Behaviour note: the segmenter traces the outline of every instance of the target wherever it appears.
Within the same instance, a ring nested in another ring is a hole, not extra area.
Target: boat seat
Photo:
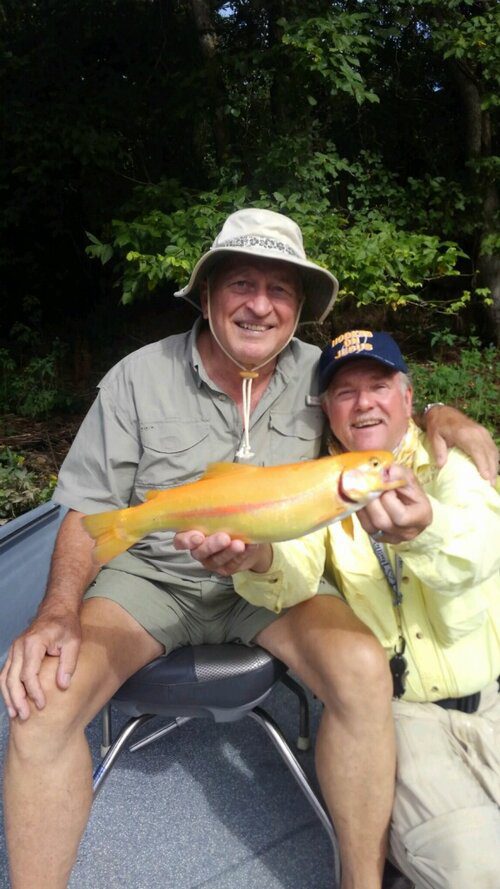
[[[130,745],[129,750],[136,751],[165,736],[193,718],[209,717],[218,722],[236,721],[248,715],[259,724],[273,743],[327,832],[333,848],[334,872],[339,880],[340,862],[334,829],[328,815],[297,758],[275,721],[260,705],[278,682],[282,682],[297,696],[299,704],[299,731],[297,746],[302,751],[309,747],[309,715],[307,698],[303,689],[287,672],[287,666],[259,646],[250,647],[234,643],[182,647],[149,663],[126,681],[102,712],[102,760],[94,774],[94,798],[100,790],[121,751],[140,727],[156,716],[170,719],[168,723]],[[111,704],[131,717],[121,729],[116,738],[112,739]]]

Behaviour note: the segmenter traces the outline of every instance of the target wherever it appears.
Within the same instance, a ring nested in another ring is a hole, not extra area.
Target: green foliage
[[[66,346],[56,339],[47,355],[31,358],[24,364],[14,358],[12,351],[0,347],[0,412],[14,412],[20,415],[33,418],[47,415],[56,410],[69,410],[75,405],[75,398],[65,391],[60,379],[60,361],[66,350]]]
[[[443,357],[423,364],[411,362],[410,368],[415,390],[418,395],[419,403],[442,402],[460,408],[470,417],[485,426],[500,444],[500,387],[498,379],[499,350],[491,347],[481,350],[477,338],[470,338],[467,345],[462,339],[446,331],[441,335],[434,338],[433,345]],[[446,350],[452,348],[457,354],[452,360],[444,358]]]
[[[51,498],[56,482],[56,476],[52,475],[48,478],[25,468],[25,457],[6,447],[0,447],[0,525],[7,521],[45,502]]]
[[[358,105],[368,102],[379,102],[379,98],[374,91],[368,88],[360,70],[362,57],[371,53],[377,41],[367,25],[370,19],[369,13],[351,13],[338,9],[320,17],[296,19],[292,22],[284,18],[277,21],[283,29],[283,43],[294,48],[296,52],[295,64],[306,77],[312,73],[319,76],[327,86],[327,91],[333,96],[340,92],[344,92],[353,97]],[[307,96],[310,105],[317,106],[317,101],[313,94]]]
[[[474,75],[477,80],[481,79],[483,90],[482,104],[484,109],[500,105],[500,95],[498,90],[500,83],[500,54],[498,49],[500,28],[500,6],[496,3],[476,3],[459,0],[417,0],[414,7],[423,9],[427,16],[431,26],[430,34],[436,49],[443,54],[443,59],[452,59],[467,67]]]
[[[63,381],[63,365],[69,347],[56,337],[48,348],[43,342],[41,332],[41,307],[38,298],[28,296],[23,299],[18,319],[12,326],[9,332],[9,348],[0,347],[0,413],[14,412],[21,416],[34,417],[46,416],[56,410],[71,410],[77,403],[75,396],[69,393]]]
[[[128,303],[146,292],[163,291],[166,285],[182,286],[199,256],[207,249],[228,213],[245,205],[272,207],[294,218],[303,231],[306,251],[321,264],[335,271],[341,283],[340,299],[349,296],[360,305],[383,304],[393,309],[423,302],[422,290],[426,282],[440,277],[458,274],[457,259],[466,256],[455,243],[397,225],[384,215],[376,189],[370,199],[357,177],[349,213],[341,212],[331,199],[332,191],[340,176],[353,176],[353,167],[333,152],[329,154],[314,153],[304,175],[299,169],[293,183],[303,191],[291,191],[288,182],[281,191],[252,193],[244,187],[193,194],[179,192],[177,183],[173,184],[174,205],[183,207],[169,213],[152,210],[129,221],[117,220],[111,224],[112,240],[106,244],[94,241],[86,251],[106,263],[112,253],[119,269],[123,303]],[[454,301],[452,311],[458,311],[458,302]],[[310,187],[305,177],[310,170]],[[165,182],[162,187],[165,196]]]
[[[223,6],[201,0],[207,28],[193,27],[194,4],[113,0],[103,4],[92,0],[19,0],[4,7],[0,48],[4,63],[0,76],[4,105],[4,138],[0,153],[0,187],[2,203],[0,266],[6,280],[6,308],[0,320],[10,332],[25,293],[34,293],[43,305],[43,320],[65,317],[76,327],[108,298],[111,314],[116,308],[112,286],[117,285],[125,303],[179,286],[227,213],[244,204],[262,204],[285,210],[307,226],[307,249],[338,274],[346,296],[362,305],[397,307],[428,304],[435,281],[454,275],[454,290],[443,310],[456,313],[471,309],[484,324],[483,300],[475,285],[494,288],[491,278],[476,281],[479,257],[499,252],[494,184],[499,160],[489,157],[498,125],[500,5],[466,0],[385,0],[300,0],[236,0]],[[476,122],[459,86],[461,76],[479,97]],[[481,148],[469,151],[470,131],[482,134]],[[21,365],[29,362],[27,342]]]
[[[227,215],[234,210],[244,206],[248,201],[248,190],[244,187],[220,194],[215,191],[201,192],[195,203],[193,195],[185,191],[183,195],[183,207],[168,213],[157,210],[150,211],[130,221],[116,220],[111,223],[112,243],[101,244],[94,236],[92,245],[86,249],[88,253],[106,263],[110,253],[118,259],[121,272],[122,302],[126,305],[142,294],[156,290],[161,285],[170,282],[178,286],[186,283],[190,271],[203,251],[207,249]],[[175,207],[178,203],[179,190],[178,183],[174,182],[171,202]],[[138,201],[148,200],[152,189],[150,188],[145,196],[139,188]],[[164,192],[166,183],[161,183],[160,188]]]

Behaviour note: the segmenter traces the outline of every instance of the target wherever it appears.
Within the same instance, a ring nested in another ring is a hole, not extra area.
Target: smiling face
[[[412,410],[412,387],[406,385],[404,375],[378,362],[368,359],[358,359],[346,363],[337,371],[324,397],[323,405],[333,433],[347,451],[379,449],[392,451],[396,448],[406,431]]]
[[[286,262],[270,260],[248,259],[239,257],[222,262],[217,266],[210,279],[210,305],[212,328],[219,342],[236,361],[249,368],[261,365],[281,351],[293,332],[302,295],[302,286],[299,272],[294,266]],[[206,283],[201,287],[201,300],[204,317],[208,317],[208,287]]]

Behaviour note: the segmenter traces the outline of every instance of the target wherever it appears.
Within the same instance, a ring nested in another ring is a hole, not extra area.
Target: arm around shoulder
[[[494,485],[498,470],[498,450],[491,436],[487,430],[457,409],[446,405],[434,404],[415,419],[419,426],[425,430],[438,466],[442,467],[446,462],[449,448],[456,447],[464,451],[474,462],[481,476]]]

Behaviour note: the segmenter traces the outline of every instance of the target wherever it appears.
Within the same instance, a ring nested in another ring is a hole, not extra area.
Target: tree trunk
[[[197,32],[201,52],[206,65],[207,84],[209,103],[209,110],[212,116],[212,124],[217,162],[221,165],[228,156],[229,142],[229,137],[224,110],[226,96],[219,65],[218,38],[211,18],[209,6],[207,0],[190,0],[191,8]]]
[[[290,94],[289,73],[285,66],[277,64],[274,68],[270,90],[270,100],[271,112],[276,132],[280,134],[286,132],[287,110],[289,106]],[[282,0],[275,0],[275,2],[268,5],[267,9],[269,18],[269,31],[272,44],[280,46],[283,34],[283,29],[278,23],[278,19],[285,17],[287,4]]]
[[[472,172],[473,185],[482,196],[482,209],[483,225],[480,237],[476,286],[490,288],[493,305],[487,310],[493,327],[493,339],[496,344],[500,346],[500,255],[482,252],[486,237],[495,231],[495,221],[499,203],[498,192],[494,182],[485,182],[484,174]],[[451,66],[462,100],[465,113],[465,138],[467,159],[471,160],[490,157],[492,153],[491,123],[489,113],[481,108],[481,96],[479,84],[472,71],[462,64],[455,62]]]

